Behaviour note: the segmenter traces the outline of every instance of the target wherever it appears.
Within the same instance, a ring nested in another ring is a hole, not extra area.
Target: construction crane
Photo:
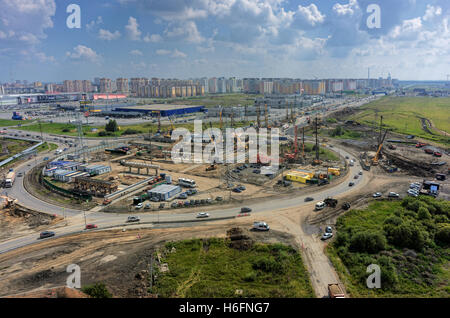
[[[295,124],[294,127],[294,134],[295,134],[293,146],[294,146],[294,151],[291,153],[286,153],[285,156],[285,160],[292,163],[296,161],[298,156],[298,128]]]
[[[271,128],[269,127],[268,118],[268,107],[266,102],[265,107],[265,124],[266,128]]]
[[[169,138],[171,138],[172,133],[175,129],[172,119],[168,116],[168,119],[170,123],[171,127],[164,136],[164,137]]]
[[[259,132],[260,125],[261,127],[260,118],[260,110],[261,112],[260,108],[260,104],[258,104],[257,111],[257,128]]]
[[[315,120],[315,137],[316,135],[315,148],[316,156],[314,160],[313,161],[313,165],[317,165],[321,164],[321,162],[319,156],[319,147],[318,130],[318,117],[316,117]]]
[[[381,141],[378,147],[378,149],[373,159],[372,160],[372,165],[378,165],[378,158],[382,148],[383,144],[384,141],[387,134],[388,130],[386,129]]]

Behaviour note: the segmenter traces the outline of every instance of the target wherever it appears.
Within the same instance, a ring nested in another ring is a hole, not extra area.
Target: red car
[[[442,157],[442,154],[438,152],[434,152],[434,156],[438,157]]]
[[[87,224],[86,227],[86,229],[93,229],[98,228],[98,226],[94,224]]]

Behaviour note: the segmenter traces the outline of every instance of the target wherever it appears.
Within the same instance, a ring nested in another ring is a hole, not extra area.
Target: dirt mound
[[[253,245],[254,243],[253,239],[249,236],[248,230],[245,230],[241,228],[235,227],[237,228],[232,228],[227,231],[227,237],[229,238],[230,242],[230,247],[240,250],[246,250],[250,249]]]

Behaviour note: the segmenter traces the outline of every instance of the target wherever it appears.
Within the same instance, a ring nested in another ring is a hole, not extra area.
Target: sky
[[[32,81],[59,82],[68,79],[92,79],[96,77],[152,77],[184,79],[202,77],[283,77],[309,79],[320,78],[367,78],[368,67],[372,78],[392,76],[401,80],[445,80],[450,72],[450,0],[442,0],[195,0],[0,0],[0,82],[21,79]],[[66,21],[73,11],[67,9],[73,3],[80,7],[80,28],[69,28]],[[375,4],[380,10],[378,26],[373,24],[374,10],[369,10]]]

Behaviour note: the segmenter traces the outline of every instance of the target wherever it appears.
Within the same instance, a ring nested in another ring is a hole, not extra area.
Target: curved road
[[[56,227],[56,237],[82,231],[84,228],[84,217],[88,218],[88,223],[95,223],[100,228],[119,226],[124,225],[127,215],[121,214],[97,212],[88,212],[79,210],[63,208],[40,200],[28,193],[23,186],[23,178],[18,178],[13,187],[6,190],[9,196],[18,199],[19,203],[28,208],[51,214],[65,215],[72,223],[64,227]],[[350,171],[345,180],[334,187],[330,188],[320,189],[312,195],[302,195],[291,198],[280,197],[280,199],[268,200],[246,205],[252,209],[252,213],[266,212],[301,206],[312,203],[304,201],[307,196],[313,196],[316,202],[329,196],[334,197],[342,195],[349,191],[353,191],[363,186],[364,175],[353,181],[353,177],[360,169],[359,164],[357,162],[354,167],[350,167]],[[182,223],[199,220],[195,218],[197,211],[190,213],[139,213],[133,214],[140,217],[140,223],[162,223],[171,222],[174,226],[178,226]],[[36,234],[33,234],[0,243],[0,254],[4,252],[30,244],[37,242]],[[233,218],[240,212],[240,208],[235,207],[231,208],[219,208],[209,212],[210,216],[207,221],[213,221],[214,219]],[[36,164],[42,160],[42,155],[18,167],[15,172],[27,173]],[[343,157],[348,156],[353,159],[355,157],[341,149],[335,148],[332,149],[337,152]],[[356,184],[352,187],[347,186],[350,179]]]

